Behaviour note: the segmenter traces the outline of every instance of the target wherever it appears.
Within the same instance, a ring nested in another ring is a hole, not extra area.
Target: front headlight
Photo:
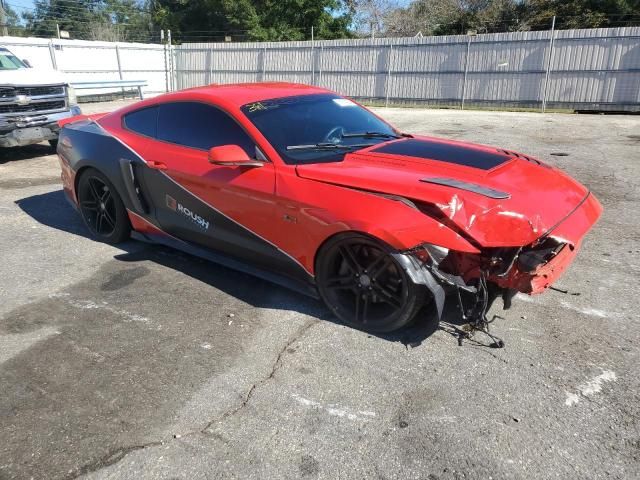
[[[70,86],[67,86],[67,96],[68,104],[71,105],[76,105],[77,103],[77,96],[74,88]]]

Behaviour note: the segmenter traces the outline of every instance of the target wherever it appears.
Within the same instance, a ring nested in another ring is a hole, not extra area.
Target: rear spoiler
[[[71,117],[62,119],[57,122],[60,128],[64,127],[65,125],[85,120],[96,121],[109,113],[110,112],[104,112],[102,113],[97,113],[85,115],[84,114],[78,115]]]

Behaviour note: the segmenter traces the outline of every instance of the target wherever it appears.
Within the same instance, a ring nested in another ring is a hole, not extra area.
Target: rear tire
[[[78,182],[77,192],[79,209],[84,222],[93,237],[100,241],[111,244],[121,243],[129,238],[131,233],[131,226],[126,209],[118,193],[113,185],[104,174],[92,168],[83,172]]]
[[[54,152],[57,151],[58,141],[58,139],[53,139],[48,141],[49,144],[54,151]]]
[[[386,244],[374,238],[356,233],[350,233],[337,236],[329,240],[322,248],[318,255],[316,265],[316,276],[319,293],[327,306],[343,323],[354,328],[375,333],[384,333],[393,331],[409,325],[424,304],[425,292],[424,286],[414,284],[398,262],[391,254],[394,250]]]

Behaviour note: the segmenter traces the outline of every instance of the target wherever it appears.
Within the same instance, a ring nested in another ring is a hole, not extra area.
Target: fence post
[[[386,88],[386,92],[385,107],[389,107],[389,100],[391,84],[392,74],[392,52],[393,54],[392,44],[389,44],[389,47],[387,60],[388,66]]]
[[[556,18],[554,15],[552,22],[552,26],[550,39],[549,56],[546,68],[544,88],[543,92],[542,107],[543,114],[546,110],[549,83],[550,77],[550,71],[551,69],[554,50],[554,46],[555,28]]]
[[[315,27],[311,26],[311,84],[315,86],[315,45],[314,28]]]
[[[213,82],[212,83],[213,71],[213,52],[212,48],[209,48],[206,53],[206,64],[208,67],[206,74],[207,72],[207,85],[211,85]]]
[[[267,81],[265,80],[266,76],[266,66],[267,52],[267,48],[265,45],[263,48],[262,67],[262,77],[261,81],[263,82]]]
[[[323,74],[322,67],[322,62],[324,46],[322,43],[320,51],[319,64],[318,71],[319,69],[319,79],[318,86],[321,86],[322,82],[322,72]]]
[[[53,70],[57,70],[57,64],[55,50],[52,40],[50,40],[48,45],[52,66]]]
[[[167,34],[169,57],[169,61],[170,83],[170,88],[173,92],[177,87],[177,73],[175,69],[174,58],[174,54],[172,45],[172,41],[171,30],[167,30]]]
[[[123,74],[122,70],[120,52],[119,46],[116,42],[115,47],[116,56],[118,71],[120,81],[121,80],[123,80]],[[125,94],[125,87],[121,88],[121,92],[124,100]]]
[[[468,35],[468,39],[467,44],[465,60],[464,73],[462,89],[461,109],[464,110],[465,101],[466,97],[466,89],[468,73],[469,60],[470,52],[470,48],[472,37],[471,35]]]

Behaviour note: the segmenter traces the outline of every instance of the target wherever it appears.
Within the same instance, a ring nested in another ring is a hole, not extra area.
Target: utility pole
[[[4,0],[0,0],[0,34],[3,36],[8,36],[7,19]]]

